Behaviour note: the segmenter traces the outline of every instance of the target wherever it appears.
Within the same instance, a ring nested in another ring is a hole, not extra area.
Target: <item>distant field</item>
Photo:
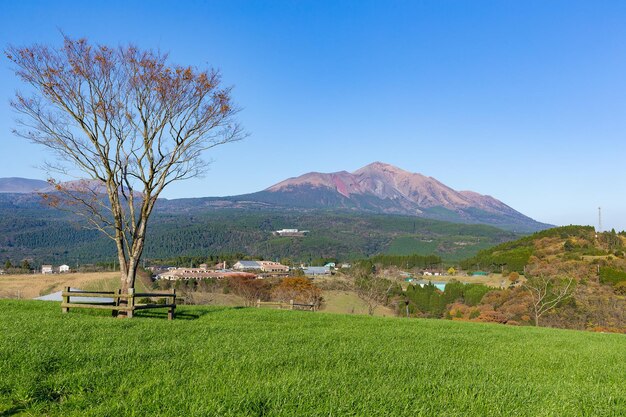
[[[58,291],[67,286],[84,289],[105,291],[119,288],[119,272],[103,272],[99,273],[77,273],[55,274],[30,274],[8,275],[0,275],[0,298],[32,298]]]
[[[493,241],[484,237],[466,236],[439,236],[428,238],[422,238],[418,236],[401,236],[393,239],[385,251],[386,254],[397,255],[410,255],[418,253],[423,255],[434,254],[438,255],[447,261],[458,261],[473,256],[479,251],[493,246]]]
[[[403,416],[626,416],[626,392],[623,385],[626,372],[626,338],[620,335],[446,321],[373,317],[247,308],[179,307],[179,318],[169,323],[161,312],[128,320],[110,318],[106,312],[74,311],[62,316],[58,303],[30,301],[0,300],[0,332],[0,416],[29,415],[64,416],[125,416],[134,415],[189,416]]]
[[[494,273],[482,276],[447,275],[435,276],[422,276],[418,275],[413,278],[427,281],[440,282],[447,282],[452,280],[456,280],[465,283],[471,283],[482,284],[496,288],[500,288],[503,282],[508,286],[509,282],[507,278],[503,278],[502,274]]]
[[[321,311],[329,313],[352,314],[368,314],[366,303],[359,298],[354,292],[348,291],[323,291],[324,303]],[[373,315],[380,316],[395,316],[394,311],[390,308],[383,306],[378,306]]]

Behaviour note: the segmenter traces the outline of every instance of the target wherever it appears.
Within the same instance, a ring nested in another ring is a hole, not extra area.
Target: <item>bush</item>
[[[599,277],[601,283],[606,284],[610,284],[615,285],[622,281],[626,281],[626,272],[617,269],[606,267],[601,267]]]
[[[307,278],[297,277],[292,278],[284,278],[279,285],[271,290],[271,294],[272,298],[280,301],[287,302],[291,300],[302,303],[319,305],[322,300],[320,288],[315,285]]]
[[[621,281],[615,285],[614,289],[616,293],[622,295],[626,295],[626,281]]]
[[[465,303],[469,306],[475,306],[479,304],[486,293],[488,293],[491,289],[485,285],[479,284],[467,284],[464,293],[464,297]]]

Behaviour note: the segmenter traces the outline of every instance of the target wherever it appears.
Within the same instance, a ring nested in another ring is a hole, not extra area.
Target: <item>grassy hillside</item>
[[[178,319],[170,323],[160,314],[128,320],[113,319],[100,312],[73,311],[63,316],[57,303],[14,301],[0,301],[0,315],[12,318],[0,322],[0,415],[101,416],[107,415],[220,416],[541,416],[623,416],[626,412],[626,395],[623,384],[626,371],[626,340],[625,336],[432,320],[411,320],[272,310],[182,307]]]
[[[592,226],[573,226],[557,227],[532,234],[513,241],[505,242],[491,248],[479,251],[476,255],[461,262],[462,267],[466,269],[479,269],[499,271],[503,268],[512,271],[523,272],[524,267],[528,264],[532,255],[546,258],[559,258],[567,260],[593,260],[588,257],[606,257],[610,256],[623,258],[626,247],[626,237],[623,233],[608,232],[596,233]]]

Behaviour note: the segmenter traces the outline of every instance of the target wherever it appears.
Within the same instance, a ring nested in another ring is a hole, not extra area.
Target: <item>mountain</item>
[[[434,178],[417,173],[411,173],[391,165],[379,162],[375,162],[351,173],[344,171],[329,173],[312,172],[280,182],[260,192],[245,195],[212,199],[205,204],[215,206],[256,206],[260,208],[265,205],[296,209],[336,209],[377,213],[409,215],[454,222],[488,224],[508,230],[526,233],[545,229],[551,226],[536,221],[517,211],[493,197],[470,191],[457,191],[447,186]]]
[[[0,193],[31,193],[39,191],[50,187],[46,181],[14,177],[11,178],[0,178]]]

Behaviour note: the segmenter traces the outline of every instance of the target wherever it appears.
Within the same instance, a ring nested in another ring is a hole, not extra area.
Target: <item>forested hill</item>
[[[171,258],[179,256],[203,256],[235,253],[272,259],[289,258],[295,261],[307,261],[318,258],[357,259],[380,253],[438,255],[445,260],[458,260],[474,255],[480,250],[519,237],[514,233],[483,225],[458,224],[408,216],[346,213],[323,210],[296,211],[229,209],[204,209],[171,213],[160,210],[153,215],[148,231],[149,236],[144,258]],[[0,260],[3,264],[8,259],[15,263],[29,258],[35,266],[42,263],[113,262],[115,258],[115,249],[111,241],[96,231],[84,229],[72,214],[45,207],[38,201],[15,195],[3,194],[0,198]],[[271,232],[284,228],[296,228],[310,231],[305,237],[276,237]]]

